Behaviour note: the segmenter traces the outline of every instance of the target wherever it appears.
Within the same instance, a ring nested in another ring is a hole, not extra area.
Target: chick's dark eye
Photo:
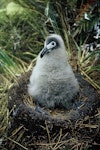
[[[57,44],[54,42],[52,42],[52,45],[55,46]]]

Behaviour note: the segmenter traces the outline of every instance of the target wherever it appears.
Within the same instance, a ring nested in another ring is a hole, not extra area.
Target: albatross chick
[[[36,66],[33,69],[32,73],[30,77],[30,82],[28,86],[28,91],[31,96],[33,96],[35,101],[37,105],[42,106],[46,108],[51,108],[60,107],[68,109],[72,108],[72,104],[73,105],[75,101],[75,97],[77,94],[79,90],[79,86],[71,67],[69,63],[68,62],[66,50],[63,40],[60,35],[55,34],[49,35],[46,39],[44,43],[44,47],[39,54],[37,58]]]

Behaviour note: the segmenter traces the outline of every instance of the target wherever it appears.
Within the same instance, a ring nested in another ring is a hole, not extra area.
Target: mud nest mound
[[[84,79],[80,74],[76,74],[76,76],[79,82],[80,86],[80,92],[78,96],[77,97],[78,101],[82,101],[82,104],[78,107],[69,111],[61,109],[49,110],[44,110],[48,113],[42,113],[34,109],[35,104],[33,102],[32,98],[28,95],[27,90],[28,81],[30,74],[30,72],[27,73],[23,75],[22,75],[20,79],[18,79],[18,84],[12,87],[9,93],[9,96],[8,109],[12,112],[9,119],[9,125],[7,134],[4,139],[1,148],[3,150],[36,150],[72,150],[81,150],[85,149],[92,150],[99,150],[100,148],[100,100],[95,89],[86,81]]]

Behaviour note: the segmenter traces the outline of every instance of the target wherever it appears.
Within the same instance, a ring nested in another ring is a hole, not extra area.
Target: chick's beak
[[[40,57],[42,58],[45,54],[49,52],[49,49],[46,47],[44,47],[40,53]]]
[[[42,58],[45,54],[51,52],[52,49],[53,51],[53,49],[56,45],[56,43],[55,42],[51,42],[45,46],[40,53],[40,57]]]

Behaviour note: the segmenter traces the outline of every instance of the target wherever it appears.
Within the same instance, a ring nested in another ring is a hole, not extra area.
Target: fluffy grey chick
[[[36,66],[34,67],[30,78],[30,82],[28,87],[28,91],[30,95],[34,97],[36,104],[43,106],[46,108],[63,107],[67,108],[65,109],[69,109],[72,107],[74,98],[79,90],[79,86],[76,78],[75,77],[71,67],[68,62],[67,55],[65,47],[63,40],[60,35],[55,34],[51,34],[53,35],[48,36],[46,40],[45,39],[44,47],[39,54],[37,58]]]

